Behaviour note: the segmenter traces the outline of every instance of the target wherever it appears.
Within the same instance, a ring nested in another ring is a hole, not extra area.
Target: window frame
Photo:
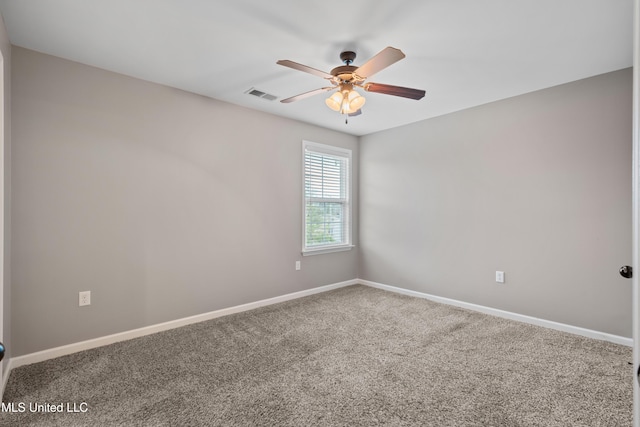
[[[302,143],[302,248],[302,255],[304,256],[351,250],[354,247],[352,243],[352,167],[352,150],[345,148],[303,140]],[[313,246],[307,246],[307,205],[306,182],[306,153],[309,152],[342,158],[346,160],[345,190],[346,194],[343,199],[342,225],[344,232],[344,242],[337,244],[328,244]]]

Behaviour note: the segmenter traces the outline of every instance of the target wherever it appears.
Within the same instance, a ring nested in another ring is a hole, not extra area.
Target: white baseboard
[[[9,368],[3,382],[7,380],[10,370],[18,367],[51,359],[66,355],[107,345],[114,343],[144,336],[224,316],[295,299],[359,283],[356,279],[318,287],[306,290],[236,306],[153,325],[106,336],[67,345],[28,354],[11,358],[9,362]]]
[[[565,324],[501,310],[493,308],[460,301],[396,287],[366,280],[359,279],[359,283],[372,287],[411,296],[428,299],[433,301],[463,308],[499,317],[548,328],[591,338],[610,342],[631,347],[633,346],[633,339]]]

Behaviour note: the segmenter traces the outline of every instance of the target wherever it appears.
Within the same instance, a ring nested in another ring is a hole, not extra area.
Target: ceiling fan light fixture
[[[340,84],[340,86],[338,91],[325,100],[326,105],[331,109],[342,114],[351,114],[357,112],[365,103],[366,99],[353,89],[353,85],[346,83]]]

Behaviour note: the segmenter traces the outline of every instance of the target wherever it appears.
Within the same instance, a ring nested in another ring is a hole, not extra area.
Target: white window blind
[[[303,146],[304,161],[304,233],[303,252],[309,252],[330,249],[338,249],[350,247],[350,173],[351,151],[343,149],[305,141]]]

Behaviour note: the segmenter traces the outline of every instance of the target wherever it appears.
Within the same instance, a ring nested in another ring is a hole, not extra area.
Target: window
[[[304,177],[303,188],[304,207],[303,218],[303,254],[307,255],[342,250],[347,250],[351,248],[350,182],[351,174],[351,150],[305,141],[303,145]]]

